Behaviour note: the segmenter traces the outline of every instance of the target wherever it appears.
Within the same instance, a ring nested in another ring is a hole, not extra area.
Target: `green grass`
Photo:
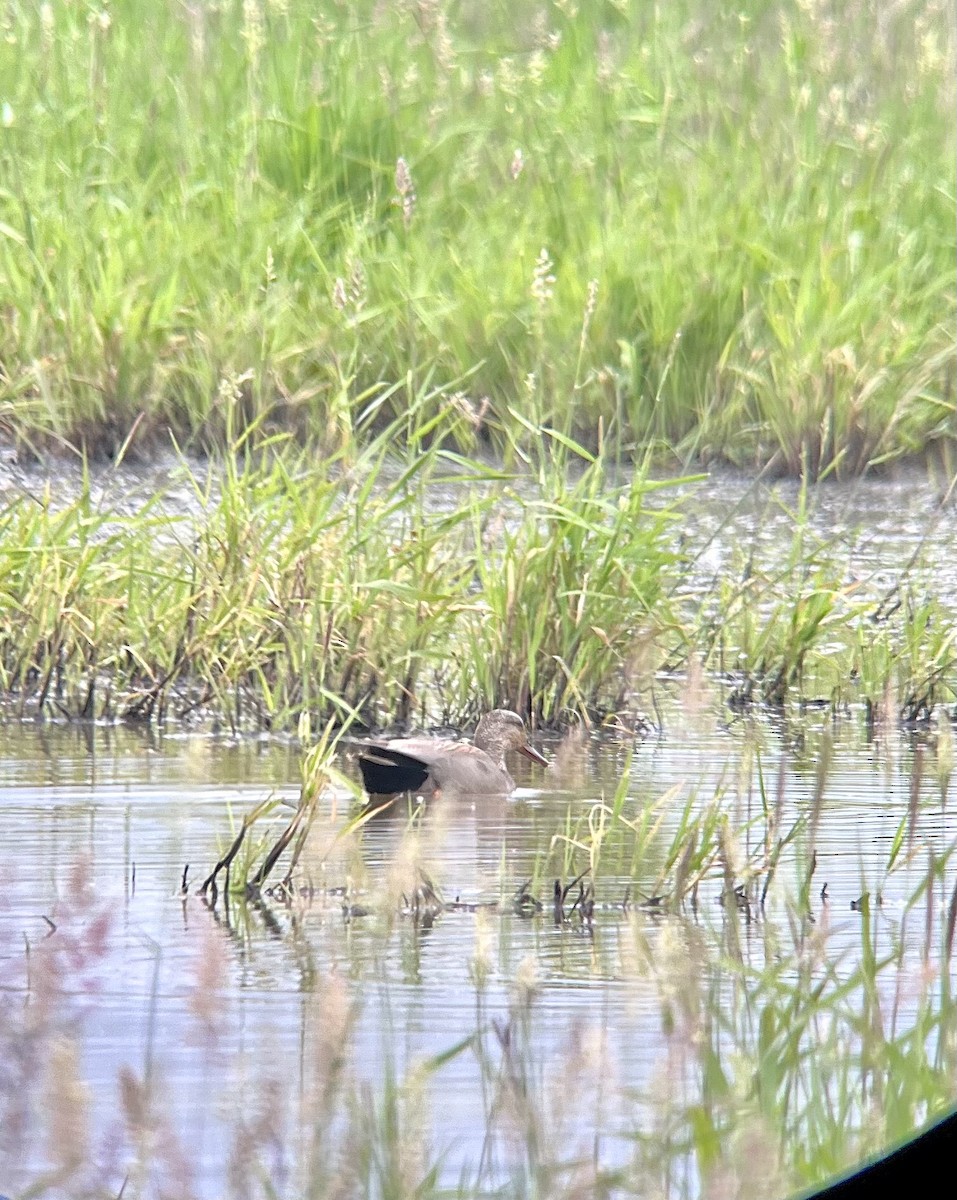
[[[0,686],[7,715],[151,721],[207,719],[238,729],[298,730],[305,740],[330,719],[369,726],[467,722],[494,705],[515,708],[540,725],[596,724],[620,717],[633,724],[655,710],[655,689],[688,671],[730,681],[731,706],[864,708],[872,718],[923,724],[952,709],[957,692],[957,626],[953,612],[933,594],[919,556],[902,568],[890,593],[849,575],[842,542],[817,543],[809,532],[806,502],[790,515],[793,542],[783,562],[763,565],[751,550],[689,596],[685,582],[700,571],[681,549],[683,513],[675,480],[663,484],[639,469],[621,473],[608,446],[594,455],[551,428],[534,431],[540,459],[512,472],[451,450],[457,427],[435,425],[418,440],[400,436],[431,402],[427,392],[381,432],[319,464],[281,437],[257,441],[258,428],[234,434],[227,412],[231,454],[204,469],[184,458],[168,486],[135,505],[112,490],[108,471],[94,488],[87,473],[73,500],[46,490],[9,492],[0,509]],[[192,493],[193,511],[185,512],[176,490]]]
[[[478,435],[504,453],[529,441],[528,426],[551,425],[595,448],[601,438],[679,456],[848,474],[954,437],[954,34],[951,10],[939,0],[852,3],[618,4],[315,4],[264,2],[195,5],[115,3],[17,7],[8,14],[0,44],[0,269],[5,282],[0,347],[0,427],[25,448],[68,442],[113,453],[137,422],[137,444],[172,431],[193,446],[223,445],[229,394],[264,437],[281,428],[329,450],[350,444],[371,401],[385,424],[416,395],[432,393],[419,421],[458,419],[462,441]]]
[[[575,711],[588,720],[628,705],[636,646],[647,656],[664,633],[661,581],[673,557],[664,540],[671,513],[645,509],[645,494],[660,489],[641,475],[618,485],[607,463],[563,442],[535,482],[446,451],[435,437],[426,448],[410,447],[401,463],[392,456],[395,426],[370,441],[359,460],[344,455],[317,466],[282,443],[251,453],[248,430],[233,443],[231,457],[204,478],[183,461],[179,481],[196,493],[197,517],[165,513],[161,493],[130,514],[93,502],[88,478],[76,500],[57,505],[50,493],[15,495],[0,511],[0,603],[9,616],[0,639],[0,686],[18,713],[150,720],[207,713],[238,727],[301,728],[303,718],[408,723],[438,709],[458,721],[495,704],[509,705],[550,723]],[[574,462],[580,476],[571,494],[562,500],[564,481]],[[456,504],[436,508],[436,497],[454,487]]]

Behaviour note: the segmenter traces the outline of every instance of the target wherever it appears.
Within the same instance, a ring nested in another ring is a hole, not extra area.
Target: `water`
[[[806,553],[823,555],[846,564],[847,580],[864,588],[864,595],[880,597],[899,582],[903,567],[917,563],[928,566],[927,574],[916,573],[917,581],[944,603],[957,607],[957,498],[953,481],[934,482],[919,468],[900,467],[887,477],[867,477],[839,486],[826,483],[809,488],[805,502],[807,522]],[[796,480],[753,481],[736,474],[719,472],[686,489],[691,518],[687,523],[688,548],[697,559],[696,578],[702,581],[719,576],[743,550],[767,574],[786,563],[793,546],[794,516],[801,510],[801,486]]]
[[[389,813],[350,832],[350,795],[328,791],[296,876],[304,891],[288,902],[209,904],[197,888],[252,807],[270,795],[293,804],[299,795],[300,750],[287,740],[55,725],[5,725],[0,763],[0,828],[6,837],[0,915],[0,1190],[14,1196],[46,1175],[48,1195],[118,1195],[128,1176],[127,1196],[303,1195],[302,1175],[346,1178],[339,1194],[357,1194],[361,1162],[375,1152],[383,1195],[390,1165],[406,1179],[431,1163],[451,1190],[463,1179],[514,1191],[544,1163],[563,1162],[562,1183],[620,1169],[622,1193],[698,1196],[702,1165],[686,1132],[707,1091],[705,1045],[720,1051],[736,1104],[721,1154],[742,1195],[776,1196],[787,1190],[772,1165],[777,1132],[746,1098],[763,1013],[811,981],[853,979],[868,952],[895,959],[879,973],[880,1020],[888,1037],[909,1028],[941,973],[940,931],[952,890],[957,820],[939,775],[935,744],[888,729],[868,741],[861,718],[812,713],[796,723],[732,715],[717,684],[661,687],[662,736],[593,735],[580,747],[543,743],[558,765],[546,773],[521,759],[511,766],[520,787],[507,801],[435,804],[423,814]],[[808,537],[837,545],[852,578],[879,595],[916,551],[926,553],[934,594],[957,601],[957,524],[936,490],[904,472],[895,479],[813,492]],[[697,561],[692,587],[754,553],[768,572],[789,553],[796,487],[723,477],[692,488],[692,518],[683,524]],[[723,861],[713,854],[692,906],[673,916],[635,903],[662,888],[672,843],[687,820],[717,805],[734,833],[724,844],[737,883],[761,862],[766,808],[779,808],[778,837],[794,831],[775,872],[766,909],[729,922],[721,905]],[[853,987],[842,1007],[826,1008],[815,1036],[838,1039],[833,1071],[805,1036],[806,1070],[797,1090],[815,1091],[818,1070],[856,1092],[846,1118],[864,1124],[873,1079],[855,1058],[875,1019],[870,1000]],[[584,871],[601,810],[623,789],[622,816],[639,828],[658,826],[634,865],[634,838],[612,820],[597,863],[594,920],[554,920],[552,881]],[[408,911],[421,869],[451,906],[429,921]],[[544,907],[531,917],[515,913],[511,899],[526,882]],[[934,862],[945,864],[929,895],[912,902]],[[808,915],[794,908],[810,869],[815,854]],[[274,838],[293,809],[280,807],[263,827]],[[821,803],[815,801],[820,763],[829,763]],[[389,1136],[391,1104],[401,1133]],[[869,894],[868,912],[851,907]]]
[[[331,1021],[348,1046],[349,1093],[380,1104],[386,1078],[422,1080],[421,1095],[403,1097],[450,1187],[466,1169],[500,1182],[517,1169],[507,1142],[486,1146],[490,1063],[501,1063],[504,1029],[519,1044],[552,1146],[564,1155],[621,1167],[635,1158],[634,1129],[655,1129],[654,1096],[692,1086],[676,1078],[673,986],[692,961],[698,989],[724,988],[721,963],[728,951],[718,868],[700,885],[697,910],[680,921],[625,907],[625,865],[610,848],[598,878],[594,921],[555,924],[548,899],[560,853],[547,854],[553,840],[617,788],[631,745],[617,738],[594,738],[553,775],[521,761],[518,792],[508,800],[433,806],[410,835],[406,813],[378,818],[343,836],[350,809],[346,794],[328,794],[301,867],[312,896],[256,906],[203,903],[196,886],[227,843],[240,815],[269,793],[293,801],[298,794],[298,753],[277,740],[229,741],[202,735],[152,737],[126,730],[15,726],[4,729],[0,801],[7,851],[0,928],[4,1039],[32,1038],[40,1061],[57,1039],[71,1038],[80,1049],[79,1073],[88,1089],[88,1154],[101,1164],[132,1140],[119,1097],[123,1071],[154,1082],[152,1121],[183,1195],[221,1196],[229,1164],[269,1125],[258,1154],[269,1177],[292,1188],[306,1130],[323,1115],[316,1096]],[[624,814],[633,820],[668,792],[655,853],[663,854],[688,798],[700,808],[721,794],[738,830],[761,809],[757,761],[773,801],[783,780],[782,830],[812,809],[818,751],[831,738],[835,756],[819,818],[813,912],[829,928],[824,955],[848,974],[861,955],[861,915],[850,906],[864,891],[883,893],[875,937],[884,950],[900,937],[906,902],[926,868],[928,851],[944,852],[957,835],[957,822],[929,769],[922,778],[912,866],[884,875],[889,852],[911,792],[914,748],[905,738],[867,745],[856,723],[809,722],[795,751],[791,733],[762,720],[723,722],[720,707],[690,714],[679,696],[665,714],[676,735],[637,743],[631,763]],[[19,1107],[28,1133],[0,1157],[0,1181],[14,1195],[50,1157],[49,1104],[57,1092],[56,1069],[47,1060],[41,1072],[2,1097],[8,1129]],[[746,925],[739,953],[758,972],[769,963],[768,928],[787,943],[786,893],[800,881],[807,829],[782,862],[765,921]],[[401,863],[415,858],[454,908],[425,923],[403,914]],[[48,1002],[37,964],[50,937],[64,939],[71,949],[53,1014],[33,1026],[28,1014]],[[545,903],[543,913],[526,919],[511,912],[509,897],[529,879]],[[905,974],[921,970],[922,908],[905,933]],[[485,1037],[429,1071],[421,1065],[477,1034]],[[371,914],[346,920],[342,890]],[[346,1139],[347,1115],[337,1112],[340,1136]],[[698,1190],[693,1178],[673,1194]],[[190,891],[179,891],[186,863]],[[654,881],[654,860],[640,878]],[[829,904],[816,897],[826,881]]]

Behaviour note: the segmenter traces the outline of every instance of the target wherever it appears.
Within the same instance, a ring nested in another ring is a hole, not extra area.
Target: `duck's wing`
[[[426,787],[430,772],[429,764],[417,756],[396,749],[390,745],[366,745],[357,757],[365,789],[371,795],[394,795],[408,791],[413,792],[432,789]]]
[[[474,745],[462,742],[449,744],[430,766],[430,774],[436,788],[444,792],[453,792],[463,795],[505,796],[514,789],[514,782],[504,766],[496,763],[489,754]]]

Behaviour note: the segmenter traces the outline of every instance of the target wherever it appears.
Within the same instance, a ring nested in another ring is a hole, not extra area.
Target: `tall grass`
[[[954,436],[954,24],[944,0],[909,0],[890,9],[871,0],[642,6],[578,4],[304,3],[113,3],[11,8],[0,41],[0,260],[5,283],[0,341],[0,426],[25,447],[67,440],[100,452],[116,450],[137,420],[139,441],[168,430],[200,447],[224,442],[223,381],[238,381],[243,417],[264,433],[287,428],[329,449],[348,443],[370,395],[380,398],[384,423],[431,381],[431,416],[453,405],[498,449],[530,438],[515,412],[597,446],[601,423],[626,450],[635,442],[691,457],[849,473]]]
[[[369,443],[358,460],[343,454],[319,467],[283,446],[264,446],[253,457],[250,430],[236,435],[223,469],[201,477],[184,462],[179,482],[195,492],[195,515],[170,513],[158,494],[133,514],[93,501],[88,477],[75,500],[58,506],[49,492],[15,496],[0,512],[0,597],[10,617],[0,638],[0,684],[21,714],[143,719],[214,714],[232,727],[299,728],[303,717],[407,724],[437,710],[457,721],[499,703],[551,722],[578,711],[586,720],[635,702],[628,680],[635,644],[649,651],[662,631],[661,577],[672,557],[664,542],[668,513],[644,510],[644,495],[656,486],[639,476],[624,486],[614,483],[606,460],[573,450],[541,471],[546,494],[559,498],[571,459],[585,463],[571,501],[541,500],[525,481],[446,451],[436,435],[424,448],[409,442],[403,460],[389,456],[404,416]],[[455,488],[455,504],[442,505],[443,490]]]
[[[690,662],[732,682],[731,705],[865,705],[872,718],[926,723],[957,697],[957,629],[952,612],[933,595],[920,561],[904,566],[891,593],[849,576],[841,545],[812,541],[805,503],[790,517],[794,533],[789,555],[772,568],[751,553],[690,594],[685,580],[701,573],[682,550],[680,492],[636,468],[621,472],[608,442],[593,454],[551,426],[534,431],[540,449],[510,471],[448,448],[466,434],[458,411],[422,424],[422,437],[402,437],[434,399],[426,389],[388,426],[317,464],[311,452],[293,451],[287,435],[260,440],[260,427],[239,428],[227,411],[230,454],[205,468],[184,457],[169,486],[138,503],[118,494],[109,474],[83,478],[73,499],[56,495],[54,487],[8,492],[0,508],[0,686],[7,715],[126,720],[211,719],[232,728],[308,730],[334,720],[373,726],[468,722],[492,706],[507,706],[549,726],[623,718],[638,727],[655,708],[655,689]]]

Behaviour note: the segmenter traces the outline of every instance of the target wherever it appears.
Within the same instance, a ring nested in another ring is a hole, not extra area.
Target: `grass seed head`
[[[553,272],[554,264],[549,255],[547,248],[543,247],[537,259],[533,272],[531,291],[533,297],[540,309],[546,308],[553,296],[556,277]]]
[[[410,227],[417,199],[411,171],[405,158],[401,156],[397,159],[394,178],[397,195],[393,203],[402,208],[403,220],[406,230]]]

